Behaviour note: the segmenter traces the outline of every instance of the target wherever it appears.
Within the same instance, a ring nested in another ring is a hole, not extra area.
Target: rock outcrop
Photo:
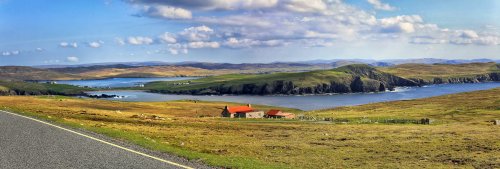
[[[292,95],[315,94],[342,93],[378,92],[393,90],[397,87],[410,86],[420,86],[432,84],[457,83],[473,83],[493,81],[500,81],[500,73],[492,73],[468,77],[444,78],[435,78],[431,80],[415,79],[408,79],[404,78],[380,71],[368,65],[348,65],[332,71],[342,72],[350,75],[350,77],[332,80],[328,83],[320,83],[307,86],[297,84],[300,80],[276,80],[267,82],[241,83],[222,84],[205,87],[186,90],[151,90],[151,92],[175,94],[204,95],[220,95],[224,94],[247,95]]]

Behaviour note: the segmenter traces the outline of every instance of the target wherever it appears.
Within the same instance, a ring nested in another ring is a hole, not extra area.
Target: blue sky
[[[483,58],[500,59],[500,2],[495,0],[341,0],[189,0],[181,1],[163,0],[0,0],[0,65],[32,65],[77,64],[106,62],[157,61],[175,62],[186,61],[228,62],[236,63],[251,62],[295,61],[321,59],[398,59],[421,58],[468,59]]]

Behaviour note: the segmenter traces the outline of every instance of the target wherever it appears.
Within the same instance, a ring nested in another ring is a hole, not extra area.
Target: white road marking
[[[62,127],[43,121],[29,117],[9,112],[1,110],[0,111],[1,112],[21,117],[35,121],[41,123],[72,133],[91,139],[108,145],[130,152],[143,156],[157,160],[175,166],[187,169],[194,169],[194,168],[163,159],[153,156],[140,152],[121,146],[90,136],[81,133],[68,129]]]

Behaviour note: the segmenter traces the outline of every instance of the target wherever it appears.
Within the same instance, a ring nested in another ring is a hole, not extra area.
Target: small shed
[[[291,113],[282,112],[281,110],[272,109],[274,110],[270,110],[266,113],[266,117],[269,118],[280,118],[293,119],[295,118],[295,114]]]

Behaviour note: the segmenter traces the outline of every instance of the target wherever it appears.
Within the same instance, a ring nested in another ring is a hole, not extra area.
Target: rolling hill
[[[22,66],[1,66],[0,69],[0,75],[1,79],[0,80],[62,80],[79,79],[86,78],[83,76],[59,72],[46,69],[44,69]]]
[[[350,65],[328,70],[320,70],[307,72],[291,73],[276,73],[260,75],[248,75],[234,74],[210,77],[196,80],[167,82],[154,82],[146,84],[145,88],[152,92],[182,94],[206,95],[217,94],[255,94],[259,95],[280,94],[286,95],[307,94],[342,93],[367,92],[377,92],[391,90],[398,86],[418,86],[430,84],[451,83],[471,83],[489,81],[500,81],[500,76],[499,65],[494,63],[474,63],[472,64],[450,65],[407,65],[395,66],[387,68],[378,68],[360,64]]]
[[[421,84],[429,84],[452,83],[471,83],[483,81],[494,81],[499,79],[500,68],[500,64],[492,62],[487,63],[478,63],[456,64],[404,64],[398,65],[391,67],[381,67],[377,69],[387,73],[406,78],[419,82]]]

